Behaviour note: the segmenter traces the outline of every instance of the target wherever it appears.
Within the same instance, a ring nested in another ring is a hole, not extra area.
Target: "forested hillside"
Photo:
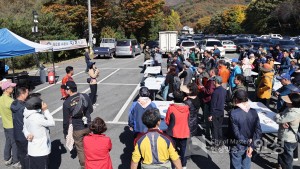
[[[214,15],[215,14],[220,11],[222,11],[227,8],[236,5],[245,5],[249,2],[248,1],[242,0],[166,0],[166,4],[170,5],[172,8],[180,14],[182,24],[187,25],[194,27],[199,19],[203,17],[210,16]]]

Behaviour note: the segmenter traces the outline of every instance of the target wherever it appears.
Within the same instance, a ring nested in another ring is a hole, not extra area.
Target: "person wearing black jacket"
[[[28,166],[28,157],[26,157],[27,153],[28,142],[23,133],[23,129],[24,123],[23,118],[24,120],[24,115],[23,115],[25,107],[25,101],[28,96],[28,89],[24,87],[17,88],[16,95],[17,99],[13,101],[11,107],[13,119],[14,131],[14,135],[18,151],[18,158],[22,167],[22,169],[26,169]]]
[[[69,96],[65,101],[63,104],[63,129],[65,137],[68,133],[68,131],[69,123],[72,122],[73,128],[73,136],[77,152],[77,155],[79,159],[80,164],[84,169],[85,163],[85,159],[83,145],[83,138],[84,136],[89,134],[90,133],[89,126],[91,122],[91,116],[90,116],[93,111],[93,108],[92,103],[88,95],[86,94],[82,94],[77,92],[77,85],[72,81],[68,81],[66,84],[66,91]]]
[[[208,115],[208,120],[212,122],[212,140],[214,143],[214,148],[220,148],[222,145],[223,134],[222,131],[222,126],[224,115],[224,108],[226,96],[226,91],[222,86],[222,77],[218,76],[215,76],[214,78],[214,82],[216,87],[212,95],[211,102],[211,109],[209,117]]]
[[[188,95],[184,103],[189,106],[189,108],[190,114],[189,119],[190,137],[195,136],[197,136],[198,132],[198,118],[199,110],[201,106],[200,100],[198,96],[198,88],[196,84],[194,83],[189,83],[187,86],[188,90],[189,88],[189,93],[186,95]]]
[[[87,47],[85,50],[85,55],[84,53],[85,56],[86,68],[85,72],[87,73],[89,70],[89,64],[91,59],[89,55],[89,50]]]

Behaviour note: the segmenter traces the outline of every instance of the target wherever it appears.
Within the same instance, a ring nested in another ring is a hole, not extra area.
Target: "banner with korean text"
[[[42,40],[41,39],[40,44],[46,45],[50,45],[53,46],[53,51],[59,51],[70,50],[84,48],[88,47],[86,39],[80,39],[78,40]]]

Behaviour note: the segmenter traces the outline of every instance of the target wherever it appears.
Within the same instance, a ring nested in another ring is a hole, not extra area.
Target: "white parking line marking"
[[[138,84],[134,90],[125,103],[118,113],[117,115],[112,122],[114,123],[118,122],[124,112],[128,106],[131,102],[131,101],[135,96],[137,92],[140,88],[140,84]]]
[[[117,86],[121,85],[119,86],[135,86],[139,84],[129,84],[115,83],[100,83],[100,85],[106,85]],[[90,85],[87,83],[75,83],[78,85]]]
[[[118,69],[116,70],[101,80],[96,84],[98,84],[105,80],[111,76],[115,73],[121,69]],[[51,111],[51,115],[53,115],[60,111],[63,107],[64,106],[61,106],[59,107],[55,110],[52,112]],[[80,93],[86,93],[91,89],[89,88],[88,88],[82,92]]]
[[[115,122],[109,121],[105,121],[106,124],[117,124],[126,125],[129,123],[127,122]],[[61,122],[63,122],[63,119],[60,119],[54,118],[54,121]]]
[[[55,84],[50,85],[36,91],[35,92],[37,93],[42,91],[53,86],[57,84],[59,84],[63,81],[61,80],[59,81]],[[80,74],[85,72],[86,71],[82,71],[72,76],[73,77],[74,77]]]

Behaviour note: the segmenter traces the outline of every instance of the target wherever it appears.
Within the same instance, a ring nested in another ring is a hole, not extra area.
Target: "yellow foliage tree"
[[[196,30],[200,30],[200,31],[204,32],[209,25],[210,25],[211,21],[211,17],[210,16],[206,16],[201,18],[200,18],[197,23],[196,26]]]

